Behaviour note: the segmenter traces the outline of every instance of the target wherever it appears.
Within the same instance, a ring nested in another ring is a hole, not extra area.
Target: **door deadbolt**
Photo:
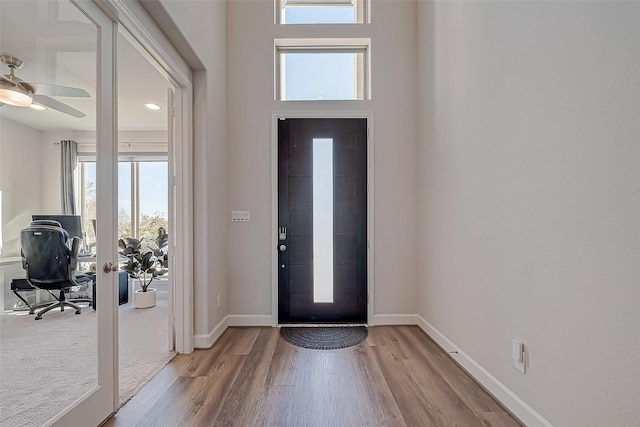
[[[282,244],[279,246],[279,250],[282,252],[286,251],[287,248],[286,245]]]

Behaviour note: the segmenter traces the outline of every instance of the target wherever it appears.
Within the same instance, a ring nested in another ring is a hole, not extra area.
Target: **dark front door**
[[[367,317],[367,119],[287,119],[279,121],[278,135],[279,139],[278,155],[279,161],[278,191],[279,197],[278,263],[279,275],[279,323],[365,323]]]

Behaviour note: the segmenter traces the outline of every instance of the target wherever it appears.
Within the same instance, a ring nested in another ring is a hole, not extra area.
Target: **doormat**
[[[286,341],[294,345],[308,349],[329,350],[345,348],[359,344],[367,338],[368,334],[366,327],[362,326],[350,326],[346,327],[281,327],[280,332],[280,336]]]

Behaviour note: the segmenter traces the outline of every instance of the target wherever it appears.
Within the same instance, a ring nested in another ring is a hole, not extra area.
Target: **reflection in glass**
[[[333,303],[333,186],[333,139],[318,138],[313,140],[313,256],[314,282],[314,303]]]

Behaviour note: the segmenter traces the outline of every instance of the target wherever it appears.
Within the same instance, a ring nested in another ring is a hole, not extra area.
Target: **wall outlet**
[[[521,341],[514,339],[512,342],[512,358],[515,368],[524,374],[525,372],[526,353],[526,349],[524,345]]]
[[[217,296],[217,308],[220,309],[221,307],[221,296],[219,293]]]
[[[234,222],[246,222],[250,221],[250,211],[232,211],[231,214],[231,221]]]

